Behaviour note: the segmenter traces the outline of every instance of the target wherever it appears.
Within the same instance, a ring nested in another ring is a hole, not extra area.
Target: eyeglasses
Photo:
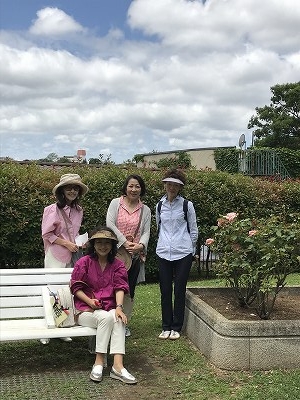
[[[75,190],[73,191],[79,192],[80,188],[78,185],[68,185],[64,187],[66,191],[70,191]]]

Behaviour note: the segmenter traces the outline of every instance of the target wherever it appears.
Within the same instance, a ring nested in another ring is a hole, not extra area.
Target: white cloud
[[[33,23],[30,28],[30,32],[35,35],[58,36],[67,34],[71,33],[80,32],[84,31],[83,27],[78,23],[70,16],[63,11],[57,8],[47,7],[37,12],[37,19],[33,21]]]
[[[19,159],[41,158],[52,152],[62,155],[76,153],[77,148],[86,148],[88,158],[111,152],[113,161],[120,162],[142,152],[184,149],[185,148],[237,145],[241,133],[248,135],[247,124],[256,107],[270,103],[270,85],[299,81],[300,69],[300,1],[288,0],[283,4],[280,0],[207,0],[203,5],[201,1],[175,0],[134,0],[128,12],[130,27],[145,34],[138,40],[130,40],[118,29],[108,31],[106,36],[98,37],[62,10],[48,7],[37,12],[38,17],[28,32],[2,32],[0,40],[0,87],[2,98],[0,109],[1,156],[6,155]]]

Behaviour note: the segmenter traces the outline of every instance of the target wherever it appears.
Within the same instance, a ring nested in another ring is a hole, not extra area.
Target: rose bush
[[[267,219],[256,220],[248,218],[239,219],[237,213],[231,212],[219,218],[216,226],[212,227],[213,237],[206,240],[206,245],[218,256],[217,267],[217,273],[220,278],[225,280],[228,285],[232,287],[241,307],[247,307],[253,303],[261,319],[268,319],[273,309],[277,294],[285,284],[287,276],[298,268],[300,257],[300,220],[299,215],[273,216]]]

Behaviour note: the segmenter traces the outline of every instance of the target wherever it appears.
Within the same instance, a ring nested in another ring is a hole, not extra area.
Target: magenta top
[[[55,203],[45,207],[42,220],[42,236],[44,244],[45,254],[50,247],[51,249],[52,255],[61,262],[70,263],[72,254],[66,247],[53,243],[59,237],[64,239],[73,241],[75,244],[75,239],[79,234],[80,229],[83,217],[83,210],[79,205],[78,208],[66,206],[65,205],[64,210],[67,216],[67,226],[61,213],[56,204]],[[70,236],[68,233],[69,230]]]
[[[129,291],[127,271],[123,262],[117,259],[114,260],[112,264],[107,264],[103,272],[101,269],[97,259],[92,258],[89,254],[79,259],[76,263],[73,270],[70,283],[71,291],[74,295],[74,302],[76,310],[81,311],[92,311],[86,303],[76,297],[76,291],[82,290],[91,298],[95,298],[102,301],[102,309],[108,311],[116,307],[115,292],[122,289],[126,295]]]

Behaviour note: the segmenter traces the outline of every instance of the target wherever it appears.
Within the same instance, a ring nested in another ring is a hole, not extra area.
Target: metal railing
[[[286,179],[291,178],[289,174],[278,155],[274,150],[264,150],[260,151],[252,150],[243,150],[241,154],[239,165],[240,172],[244,173],[245,175],[258,176],[266,176],[270,177],[272,176],[277,177],[281,179]]]
[[[217,260],[217,256],[212,252],[211,251],[209,247],[204,244],[197,246],[197,248],[195,260],[196,265],[199,276],[203,276],[207,278],[211,275],[211,273],[213,270],[213,265],[216,261]]]

